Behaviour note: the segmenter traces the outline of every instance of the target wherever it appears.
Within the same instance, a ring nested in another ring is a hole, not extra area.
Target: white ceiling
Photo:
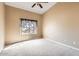
[[[46,12],[48,10],[57,3],[54,2],[44,3],[41,3],[43,7],[44,8],[41,8],[37,6],[36,5],[33,9],[32,6],[35,2],[7,2],[4,4],[11,6],[22,9],[33,12],[40,14],[42,14]]]

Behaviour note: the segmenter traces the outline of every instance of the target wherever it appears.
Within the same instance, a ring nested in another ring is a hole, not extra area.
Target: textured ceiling
[[[37,6],[35,6],[34,8],[30,7],[36,2],[5,2],[5,4],[11,6],[22,9],[33,12],[40,14],[42,14],[46,12],[48,10],[57,3],[54,2],[42,3],[41,3],[43,7],[44,8],[41,8]]]

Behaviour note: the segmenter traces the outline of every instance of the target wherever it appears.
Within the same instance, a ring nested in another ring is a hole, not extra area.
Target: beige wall
[[[42,34],[41,30],[42,32],[41,25],[42,27],[41,20],[42,19],[41,15],[30,12],[16,8],[8,6],[5,6],[6,10],[6,41],[5,39],[6,43],[7,44],[8,44],[20,41],[25,40],[31,39],[32,37],[32,39],[35,38],[41,38]],[[24,18],[29,19],[38,20],[38,33],[35,35],[29,35],[21,36],[20,33],[20,18]]]
[[[6,10],[6,39],[5,42],[6,42],[6,44],[14,43],[14,42],[23,41],[23,40],[33,39],[33,38],[41,38],[43,32],[43,35],[45,38],[51,38],[53,40],[77,47],[79,48],[79,3],[58,3],[44,14],[42,19],[42,15],[37,14],[16,8],[14,8],[9,6],[5,6]],[[20,35],[20,18],[35,19],[35,20],[38,20],[38,25],[39,25],[38,34],[37,35],[26,35],[26,36],[22,36]],[[42,23],[42,20],[43,20],[43,23]],[[43,27],[42,27],[42,24],[43,24]],[[43,31],[42,31],[42,28],[43,28]]]
[[[1,51],[2,50],[4,46],[5,34],[5,29],[4,31],[5,27],[5,23],[4,25],[5,20],[4,22],[5,17],[4,12],[5,14],[4,8],[4,4],[2,3],[0,3],[0,53]]]
[[[79,49],[79,3],[58,3],[47,12],[42,16],[44,16],[43,19],[43,34],[45,38],[51,38],[51,39],[56,41],[65,43],[66,44],[71,45],[75,47],[78,47]]]

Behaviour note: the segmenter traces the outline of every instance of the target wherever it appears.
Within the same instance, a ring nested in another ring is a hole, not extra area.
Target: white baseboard
[[[68,45],[61,42],[56,41],[48,38],[45,38],[45,39],[58,44],[61,45],[62,45],[69,48],[74,49],[78,51],[79,51],[79,48],[77,48],[73,46]]]

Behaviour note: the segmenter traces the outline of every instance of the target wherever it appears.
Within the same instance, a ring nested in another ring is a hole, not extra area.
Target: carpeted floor
[[[62,45],[57,44],[54,42],[49,41],[49,40],[42,39],[38,39],[36,40],[32,40],[18,43],[11,45],[5,48],[0,54],[2,56],[78,56],[79,55],[79,51],[66,47]]]

